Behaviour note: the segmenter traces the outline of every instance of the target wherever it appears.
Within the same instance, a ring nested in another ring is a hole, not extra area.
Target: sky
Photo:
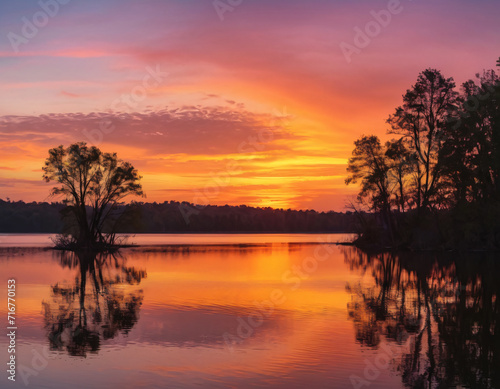
[[[392,0],[388,1],[274,0],[135,0],[49,0],[0,2],[0,199],[32,201],[58,201],[48,195],[53,184],[43,183],[41,169],[50,148],[83,141],[130,162],[140,171],[146,201],[177,201],[284,208],[344,211],[359,188],[345,185],[346,167],[355,140],[364,134],[374,134],[388,140],[386,121],[423,69],[436,68],[460,84],[484,70],[494,68],[500,53],[500,2],[484,0]]]

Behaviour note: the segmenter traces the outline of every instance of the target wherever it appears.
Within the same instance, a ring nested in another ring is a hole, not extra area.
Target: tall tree
[[[390,198],[388,180],[387,174],[389,169],[385,155],[382,147],[379,138],[375,136],[363,136],[355,142],[355,148],[352,153],[352,157],[349,160],[347,170],[350,174],[345,181],[347,185],[361,181],[361,190],[359,194],[359,199],[362,200],[368,198],[369,202],[374,210],[379,211],[387,210],[390,208],[389,199]]]
[[[392,128],[389,133],[401,135],[403,140],[415,158],[415,201],[418,210],[428,207],[433,205],[433,197],[439,192],[442,164],[439,158],[439,151],[444,140],[444,131],[446,124],[449,120],[449,116],[455,114],[458,94],[454,89],[455,84],[452,78],[445,78],[438,70],[428,69],[420,73],[415,85],[403,95],[403,105],[397,108],[394,114],[389,117],[388,122]]]
[[[415,162],[413,157],[402,140],[393,140],[386,142],[385,149],[386,149],[385,154],[388,159],[389,171],[389,179],[392,187],[391,191],[394,195],[393,203],[400,212],[405,212],[406,209],[411,206],[409,195],[409,178],[412,172]]]
[[[345,181],[347,185],[361,181],[361,189],[357,199],[361,203],[367,203],[372,210],[381,214],[384,226],[392,241],[394,238],[394,227],[391,213],[389,180],[388,176],[389,168],[387,157],[378,137],[373,136],[363,136],[359,139],[355,141],[355,147],[349,160],[347,170],[350,174]]]
[[[455,202],[459,204],[470,202],[490,202],[498,199],[500,184],[500,78],[492,69],[476,76],[478,80],[469,80],[462,85],[462,92],[460,97],[459,118],[448,130],[445,143],[442,150],[445,172],[449,177],[453,185]]]
[[[100,247],[109,243],[112,235],[103,233],[107,223],[113,219],[113,213],[124,198],[129,195],[143,195],[140,177],[136,169],[129,163],[118,159],[116,153],[104,153],[94,146],[89,147],[83,142],[73,144],[66,148],[62,146],[49,150],[49,156],[45,162],[43,179],[47,182],[55,181],[61,185],[52,189],[52,195],[63,195],[76,224],[76,229],[73,233],[78,246],[93,248]]]

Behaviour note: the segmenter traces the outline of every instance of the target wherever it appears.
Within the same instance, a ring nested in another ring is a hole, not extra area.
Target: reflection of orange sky
[[[321,271],[314,272],[309,279],[302,280],[299,288],[293,291],[294,281],[290,279],[295,275],[287,275],[288,284],[281,281],[285,274],[296,266],[300,267],[305,254],[310,255],[309,250],[288,249],[285,244],[262,249],[250,249],[242,254],[235,249],[214,250],[193,255],[186,262],[181,254],[168,261],[163,260],[165,253],[149,253],[145,255],[147,259],[148,279],[145,291],[154,297],[155,305],[180,305],[187,304],[196,306],[196,304],[217,306],[223,303],[244,310],[254,309],[254,303],[270,299],[271,290],[280,289],[287,300],[276,308],[295,311],[302,309],[323,309],[326,305],[333,309],[345,309],[348,297],[343,288],[345,279],[350,272],[338,272],[343,259],[336,257],[327,262],[319,262]],[[332,289],[326,285],[334,285],[340,289]],[[130,264],[134,264],[132,256]],[[135,266],[140,266],[140,262]]]
[[[147,269],[147,278],[142,283],[144,290],[149,296],[144,302],[146,309],[149,303],[156,307],[160,306],[185,305],[196,306],[197,304],[219,306],[224,303],[245,310],[254,309],[254,303],[270,299],[271,290],[280,289],[287,300],[276,309],[294,310],[319,308],[344,309],[349,296],[344,292],[345,280],[350,277],[350,272],[343,264],[343,257],[340,253],[332,256],[324,262],[318,261],[318,270],[313,272],[306,280],[301,277],[300,286],[295,290],[295,267],[302,268],[302,261],[307,257],[313,255],[313,246],[307,246],[280,244],[271,244],[266,247],[242,249],[220,246],[199,251],[192,249],[189,254],[182,254],[182,250],[172,253],[165,253],[155,249],[151,252],[131,251],[127,256],[127,266]],[[78,269],[62,269],[58,262],[57,254],[49,250],[32,253],[40,261],[34,262],[27,258],[1,262],[3,274],[11,274],[23,287],[19,289],[19,297],[22,298],[23,310],[21,314],[34,314],[40,310],[40,299],[50,299],[50,288],[45,286],[63,282],[68,283],[74,281]]]
[[[364,358],[355,342],[352,323],[346,319],[346,307],[350,297],[345,288],[346,283],[358,279],[344,263],[344,257],[337,247],[332,246],[333,253],[294,290],[282,280],[284,274],[297,266],[301,267],[305,258],[314,256],[315,245],[270,244],[266,246],[242,248],[227,246],[207,246],[191,247],[188,254],[185,246],[177,250],[162,253],[157,247],[146,253],[139,249],[125,250],[126,266],[145,270],[148,276],[138,285],[128,286],[123,284],[118,287],[126,293],[139,288],[144,291],[144,300],[139,312],[139,320],[125,338],[104,341],[97,357],[88,358],[85,366],[95,372],[96,376],[117,369],[124,373],[113,377],[113,383],[118,383],[126,372],[139,370],[147,373],[151,381],[175,377],[208,377],[212,380],[247,379],[256,375],[271,382],[273,378],[290,374],[313,383],[318,380],[318,388],[326,381],[333,382],[341,376],[347,381],[349,375],[364,369]],[[5,272],[18,280],[18,305],[19,323],[40,328],[42,324],[41,301],[51,301],[50,286],[57,283],[72,285],[79,269],[62,269],[49,251],[41,251],[24,258],[2,260],[1,265]],[[269,300],[273,290],[281,290],[286,299],[285,303],[274,305],[274,310],[252,334],[234,347],[234,353],[226,349],[222,336],[226,331],[236,336],[239,320],[260,313],[255,304]],[[51,361],[51,369],[67,369],[65,359]],[[310,376],[309,366],[324,373]],[[5,314],[5,308],[1,306],[0,315]],[[89,285],[87,293],[93,293]]]

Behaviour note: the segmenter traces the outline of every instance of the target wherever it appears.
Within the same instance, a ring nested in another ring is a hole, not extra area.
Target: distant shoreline
[[[116,234],[119,236],[144,235],[281,235],[304,235],[327,234],[351,234],[356,235],[357,233],[353,231],[329,231],[320,230],[316,231],[272,231],[179,231],[157,232],[120,232]],[[0,236],[10,236],[17,235],[21,236],[28,235],[35,235],[39,236],[44,235],[57,235],[61,232],[0,232]]]

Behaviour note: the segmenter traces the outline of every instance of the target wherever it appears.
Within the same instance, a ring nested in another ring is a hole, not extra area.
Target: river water
[[[490,388],[500,387],[500,339],[495,327],[500,312],[496,297],[500,287],[496,256],[483,254],[461,255],[446,253],[368,255],[352,247],[334,245],[352,239],[350,235],[283,234],[213,235],[194,234],[190,235],[139,235],[129,238],[129,242],[142,245],[121,250],[118,254],[93,256],[49,250],[49,235],[0,235],[1,302],[0,309],[0,355],[5,367],[9,359],[9,332],[7,295],[9,280],[15,280],[14,312],[16,371],[16,382],[9,382],[7,368],[0,375],[0,387],[63,388],[427,388],[447,387]]]

